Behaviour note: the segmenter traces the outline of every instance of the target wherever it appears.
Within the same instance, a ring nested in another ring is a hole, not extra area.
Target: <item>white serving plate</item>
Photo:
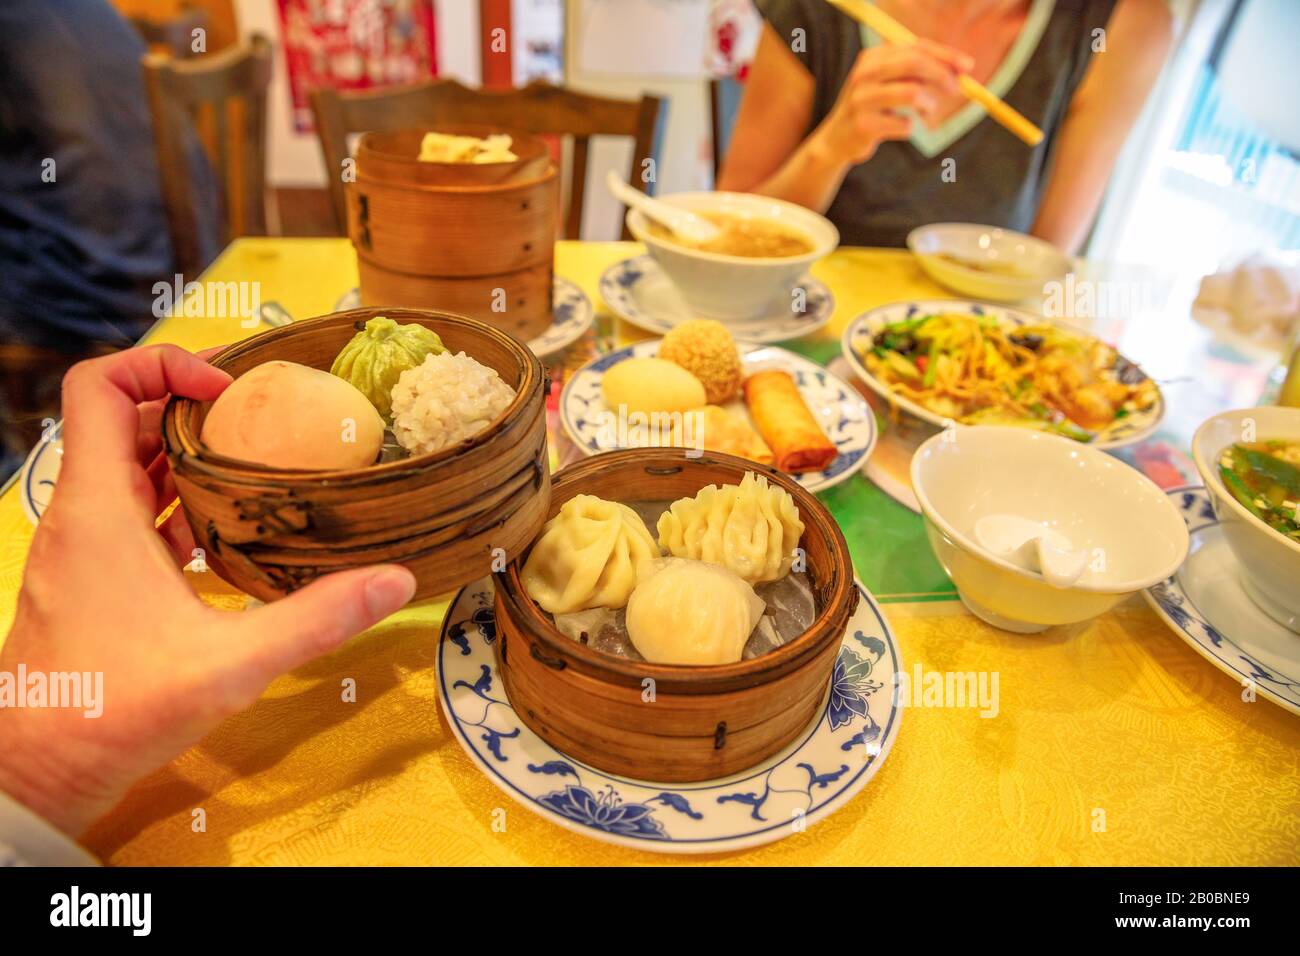
[[[29,454],[18,476],[19,497],[23,512],[33,525],[37,524],[47,507],[60,472],[63,448],[60,425],[47,429],[41,439]]]
[[[599,288],[603,299],[615,314],[640,328],[663,335],[681,322],[698,317],[653,257],[640,255],[615,264],[602,273]],[[751,319],[727,321],[726,325],[736,338],[758,343],[774,343],[804,336],[821,328],[829,322],[834,310],[834,296],[825,284],[805,274],[789,287],[784,295],[773,299],[762,313]]]
[[[780,368],[792,373],[804,401],[827,436],[839,448],[839,455],[826,470],[791,476],[810,492],[821,491],[847,479],[864,465],[876,442],[875,418],[864,399],[848,384],[807,358],[778,347],[738,343],[746,376],[763,369]],[[608,411],[601,393],[601,376],[614,365],[633,357],[655,357],[660,340],[649,340],[619,349],[595,359],[570,376],[561,394],[559,408],[561,422],[567,436],[588,456],[620,448],[599,421]],[[722,406],[733,413],[749,416],[742,398],[736,398]]]
[[[902,710],[894,692],[894,675],[904,671],[897,643],[877,602],[859,582],[860,603],[845,632],[830,686],[814,720],[793,743],[753,768],[718,780],[681,784],[662,784],[617,776],[593,768],[561,753],[532,732],[516,715],[505,694],[491,647],[496,639],[492,583],[486,577],[459,592],[445,618],[437,655],[440,704],[459,744],[488,778],[516,802],[565,829],[602,841],[659,853],[711,853],[740,850],[783,839],[819,822],[846,805],[863,788],[886,758],[898,733]]]
[[[842,353],[854,372],[869,388],[913,417],[940,428],[948,424],[944,418],[908,398],[893,393],[887,384],[871,373],[860,356],[870,348],[875,336],[886,326],[918,314],[945,312],[997,317],[1001,321],[1015,325],[1040,324],[1050,321],[1039,316],[987,303],[963,300],[920,300],[890,304],[871,310],[855,318],[846,329],[841,340]],[[1152,408],[1117,420],[1099,432],[1089,446],[1106,450],[1127,446],[1150,437],[1157,429],[1166,409],[1162,394]],[[1051,323],[1081,335],[1089,334],[1060,323]],[[1121,356],[1120,361],[1129,362]]]
[[[1248,596],[1239,583],[1239,565],[1213,509],[1208,490],[1197,485],[1171,489],[1168,493],[1187,523],[1191,539],[1188,558],[1174,575],[1144,591],[1145,599],[1174,632],[1215,667],[1241,682],[1252,681],[1259,695],[1300,716],[1300,636],[1270,618]]]

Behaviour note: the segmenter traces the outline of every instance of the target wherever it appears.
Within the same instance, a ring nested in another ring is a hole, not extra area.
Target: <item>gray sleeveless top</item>
[[[851,169],[827,213],[847,245],[903,247],[908,232],[916,226],[939,221],[975,222],[1026,231],[1031,227],[1045,188],[1061,126],[1091,56],[1094,29],[1105,28],[1116,0],[1034,0],[1025,28],[1000,69],[986,85],[1045,132],[1044,141],[1031,149],[971,104],[933,133],[918,130],[911,141],[883,142],[870,160]],[[760,12],[787,45],[800,36],[794,52],[814,78],[816,88],[808,133],[827,117],[864,42],[877,42],[874,36],[824,0],[755,0]]]

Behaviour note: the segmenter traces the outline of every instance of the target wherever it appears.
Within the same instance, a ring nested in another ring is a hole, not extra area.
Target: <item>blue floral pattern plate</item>
[[[739,346],[746,376],[763,369],[779,368],[791,373],[804,401],[830,441],[835,444],[840,452],[825,470],[793,476],[807,491],[818,492],[844,481],[863,466],[875,445],[877,434],[875,418],[863,397],[850,385],[807,358],[776,346],[743,344]],[[602,355],[575,372],[565,384],[559,403],[560,420],[568,437],[588,456],[628,446],[619,443],[620,434],[611,424],[611,412],[605,405],[601,390],[602,375],[614,365],[633,357],[653,357],[657,352],[660,340],[648,340]],[[736,398],[722,406],[735,415],[748,420],[748,412],[742,399]]]
[[[63,449],[60,424],[47,429],[24,463],[18,478],[19,496],[23,512],[34,526],[38,523],[48,504],[60,472]]]
[[[1214,514],[1207,490],[1199,485],[1172,489],[1167,492],[1186,520],[1191,539],[1188,557],[1181,568],[1170,578],[1144,591],[1145,599],[1178,635],[1217,668],[1238,679],[1244,685],[1252,681],[1257,694],[1300,716],[1300,636],[1275,622],[1253,603],[1237,580],[1241,569]]]
[[[578,285],[559,276],[553,276],[553,322],[542,334],[528,341],[528,347],[539,357],[549,355],[569,346],[582,337],[594,322],[594,311],[590,300]],[[346,293],[335,303],[335,311],[345,311],[361,307],[359,290],[353,288]]]
[[[753,768],[719,780],[677,785],[633,780],[599,771],[559,752],[533,733],[512,710],[498,673],[492,646],[496,639],[492,582],[486,577],[459,592],[446,614],[437,655],[440,703],[455,736],[475,764],[512,799],[562,827],[596,839],[655,852],[706,853],[740,850],[777,840],[803,830],[844,806],[871,778],[887,756],[899,729],[901,708],[894,695],[894,675],[903,671],[896,641],[875,599],[859,584],[861,600],[843,638],[830,687],[815,719],[791,745]]]
[[[943,417],[907,398],[894,393],[866,367],[863,357],[871,348],[875,336],[886,325],[924,314],[941,312],[960,313],[997,318],[1005,325],[1041,324],[1049,320],[1038,315],[981,302],[954,299],[902,302],[875,308],[855,318],[846,329],[841,340],[843,355],[858,377],[877,394],[911,416],[939,428],[948,424]],[[1097,433],[1090,445],[1104,451],[1130,445],[1149,437],[1156,431],[1166,409],[1162,395],[1151,409],[1132,413],[1117,419]],[[1126,373],[1146,378],[1145,374],[1135,364],[1120,355],[1119,368]],[[1071,328],[1077,334],[1088,335],[1085,331]],[[1058,327],[1069,328],[1062,323],[1054,322]]]
[[[606,270],[600,279],[599,290],[606,303],[615,314],[640,328],[663,335],[678,323],[696,317],[657,262],[649,255],[641,255],[620,262]],[[774,343],[804,336],[824,326],[830,319],[834,310],[834,298],[828,286],[806,274],[790,291],[790,295],[774,301],[768,312],[754,319],[725,323],[737,339],[760,343]]]

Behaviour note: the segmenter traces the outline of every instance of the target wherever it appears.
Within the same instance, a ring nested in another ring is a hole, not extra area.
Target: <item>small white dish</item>
[[[696,315],[729,323],[754,319],[769,312],[774,300],[782,299],[811,265],[835,249],[839,240],[838,230],[827,218],[797,204],[754,194],[727,192],[692,192],[659,197],[660,202],[697,212],[714,212],[742,218],[770,220],[807,237],[811,249],[803,255],[780,257],[745,257],[706,252],[651,233],[646,216],[636,209],[628,209],[625,222],[632,235],[644,244]]]
[[[1167,492],[1186,523],[1191,537],[1188,557],[1175,574],[1143,592],[1148,603],[1182,639],[1217,668],[1244,683],[1250,681],[1259,695],[1300,716],[1300,637],[1271,619],[1246,595],[1238,580],[1239,563],[1211,504],[1211,493],[1204,487],[1182,487]]]
[[[807,358],[777,347],[738,343],[746,376],[763,369],[778,368],[788,371],[794,378],[801,396],[829,440],[837,446],[839,453],[826,470],[791,476],[810,492],[822,491],[849,478],[864,465],[876,442],[875,418],[864,400],[851,386]],[[589,456],[623,447],[608,424],[609,411],[601,393],[601,376],[616,364],[631,358],[656,356],[660,340],[647,340],[600,356],[569,376],[558,403],[561,423],[570,440]],[[738,397],[721,406],[734,414],[749,417],[743,398]]]
[[[697,316],[656,261],[650,255],[639,255],[613,265],[601,276],[599,290],[606,303],[615,314],[632,324],[651,332],[664,335],[677,324]],[[834,309],[834,297],[827,286],[809,275],[803,275],[793,282],[784,295],[774,298],[763,313],[749,320],[727,322],[728,328],[737,339],[761,343],[774,343],[805,336],[825,326],[831,319]]]
[[[544,332],[527,343],[530,350],[540,357],[555,353],[577,341],[590,329],[594,321],[594,310],[589,299],[578,285],[557,275],[553,277],[553,322]],[[361,307],[359,290],[353,287],[335,302],[335,311],[345,311]]]
[[[1208,419],[1197,429],[1192,442],[1192,453],[1198,472],[1208,491],[1223,533],[1239,562],[1237,572],[1242,588],[1273,620],[1297,633],[1296,641],[1300,641],[1300,544],[1275,531],[1253,516],[1224,486],[1218,463],[1223,451],[1235,443],[1276,439],[1300,441],[1300,409],[1280,406],[1264,406],[1225,412]]]
[[[1158,486],[1136,470],[1104,452],[1055,435],[1016,427],[987,426],[944,431],[922,444],[912,462],[912,481],[933,550],[968,608],[988,624],[1017,633],[1036,633],[1050,626],[1083,622],[1104,612],[1129,595],[1168,578],[1182,562],[1188,550],[1188,531],[1180,514]],[[976,541],[974,527],[982,516],[998,513],[1016,514],[1054,529],[1089,557],[1084,573],[1071,587],[1053,587],[1042,576],[988,550]]]
[[[33,525],[37,525],[47,506],[60,473],[63,448],[60,424],[47,429],[29,454],[18,476],[19,497],[24,514]]]
[[[551,747],[518,719],[505,694],[492,648],[496,638],[492,583],[486,577],[462,590],[452,601],[444,621],[436,662],[439,702],[460,746],[486,776],[512,799],[551,822],[583,836],[636,849],[668,853],[714,853],[747,849],[791,836],[842,808],[865,786],[889,754],[898,732],[902,709],[894,691],[894,675],[904,671],[897,643],[877,602],[859,582],[861,600],[846,629],[824,703],[806,730],[791,745],[754,767],[723,779],[678,785],[635,780],[596,770]]]
[[[860,315],[849,324],[841,339],[842,354],[856,375],[881,398],[922,422],[941,428],[949,424],[943,417],[915,402],[894,392],[868,369],[862,357],[872,347],[875,337],[885,326],[919,315],[947,312],[993,317],[1008,325],[1044,324],[1050,320],[1033,314],[987,303],[963,300],[917,300],[878,307]],[[1099,431],[1087,446],[1107,450],[1124,447],[1146,439],[1155,433],[1165,413],[1165,399],[1161,396],[1152,408],[1121,417]],[[1118,360],[1119,367],[1126,372],[1146,377],[1139,367],[1121,355]],[[1053,324],[1085,337],[1088,333],[1059,322]]]
[[[924,271],[935,281],[961,295],[1003,302],[1014,302],[1044,295],[1044,286],[1050,282],[1063,280],[1070,267],[1069,259],[1057,248],[1044,240],[1007,229],[966,223],[936,223],[912,229],[907,238],[907,244]]]

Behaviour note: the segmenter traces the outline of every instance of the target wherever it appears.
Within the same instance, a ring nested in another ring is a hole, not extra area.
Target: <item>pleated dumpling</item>
[[[660,546],[674,556],[699,560],[728,567],[750,585],[779,580],[789,573],[804,526],[792,497],[785,489],[769,484],[766,477],[749,472],[738,485],[706,486],[693,498],[678,499],[660,518],[657,526]]]
[[[715,564],[670,557],[654,562],[631,595],[626,614],[627,633],[635,649],[649,662],[666,664],[711,665],[739,662],[749,637],[764,613],[765,603],[735,572]]]
[[[629,507],[589,495],[578,495],[563,504],[557,514],[547,522],[531,551],[521,574],[524,589],[542,608],[553,614],[564,614],[596,607],[623,608],[636,585],[639,564],[659,557],[660,552],[641,517]]]

